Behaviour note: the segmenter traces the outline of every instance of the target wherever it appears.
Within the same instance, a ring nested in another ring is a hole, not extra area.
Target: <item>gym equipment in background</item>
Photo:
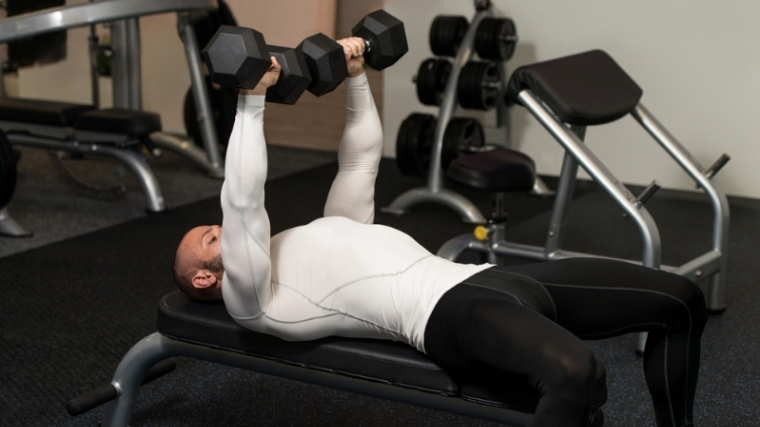
[[[431,24],[429,39],[431,51],[440,57],[423,60],[413,80],[420,103],[441,107],[437,117],[414,112],[402,122],[397,137],[396,154],[397,164],[403,173],[414,176],[427,176],[427,185],[409,190],[399,196],[387,207],[383,208],[384,212],[401,215],[414,205],[425,202],[440,203],[458,212],[465,223],[485,223],[486,219],[474,204],[461,195],[444,187],[443,177],[447,166],[458,157],[489,149],[495,146],[509,147],[509,110],[502,96],[504,84],[507,80],[506,61],[512,57],[518,39],[514,22],[507,18],[495,18],[489,1],[475,1],[476,13],[469,25],[465,17],[441,15],[435,18]],[[464,108],[484,110],[496,109],[497,127],[482,126],[476,119],[452,118],[458,104]],[[538,178],[533,190],[539,194],[552,194]],[[476,51],[483,61],[470,61]],[[455,56],[453,63],[445,56]]]
[[[115,53],[112,62],[114,108],[99,110],[90,105],[22,99],[0,98],[0,126],[6,133],[11,143],[56,151],[56,159],[75,159],[79,157],[102,156],[115,159],[125,168],[136,174],[142,186],[149,211],[161,211],[165,209],[164,200],[155,177],[145,161],[145,155],[159,155],[162,148],[179,154],[207,171],[211,177],[223,178],[223,169],[204,80],[201,72],[200,55],[192,23],[217,6],[217,0],[130,0],[85,3],[49,9],[16,16],[0,21],[0,42],[6,42],[70,28],[108,22],[111,33],[111,42]],[[176,11],[178,18],[178,26],[190,70],[193,98],[198,107],[199,122],[205,153],[181,137],[161,132],[160,118],[155,114],[141,111],[139,16]],[[119,190],[113,188],[102,190],[77,180],[74,175],[59,167],[66,177],[67,172],[82,188],[89,188],[93,194],[117,194]],[[62,161],[56,166],[66,166]]]
[[[638,226],[643,242],[642,260],[638,262],[648,267],[670,271],[695,281],[711,277],[707,300],[708,309],[713,313],[725,311],[725,291],[729,222],[729,206],[725,194],[712,178],[730,159],[725,153],[712,166],[705,168],[670,134],[640,102],[643,91],[607,53],[596,50],[521,67],[514,72],[509,82],[506,98],[512,103],[525,107],[566,150],[545,247],[540,247],[504,241],[504,221],[492,221],[478,237],[468,234],[451,239],[439,249],[438,255],[454,261],[463,250],[472,250],[486,254],[491,262],[495,262],[497,256],[512,256],[540,261],[582,256],[600,257],[601,255],[574,252],[562,249],[564,227],[580,165]],[[584,142],[587,126],[610,123],[629,114],[634,117],[644,128],[686,172],[709,197],[714,215],[711,250],[679,266],[661,265],[661,242],[658,227],[643,204],[660,188],[655,181],[636,196],[612,174]],[[460,183],[474,188],[479,186],[449,175]],[[646,334],[642,334],[638,350],[643,351]]]

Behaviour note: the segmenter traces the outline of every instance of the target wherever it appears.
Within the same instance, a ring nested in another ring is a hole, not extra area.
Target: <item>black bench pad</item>
[[[447,170],[447,177],[456,182],[482,191],[493,192],[526,192],[532,190],[536,178],[535,165],[532,159],[525,154],[512,150],[498,147],[491,150],[458,158],[452,162]]]
[[[150,134],[161,130],[161,122],[158,114],[148,112],[117,108],[111,108],[91,111],[81,115],[76,123],[75,127],[77,131],[86,131],[129,135],[135,137],[146,136]]]
[[[230,317],[222,303],[201,303],[192,301],[180,291],[174,291],[160,300],[156,327],[163,334],[171,338],[205,346],[251,355],[289,364],[450,396],[458,396],[470,401],[533,413],[538,400],[538,394],[525,379],[514,376],[504,376],[497,378],[462,377],[459,372],[448,372],[433,362],[425,355],[405,344],[383,340],[339,338],[335,337],[303,342],[288,342],[272,336],[251,331],[241,327]],[[596,396],[592,408],[597,409],[607,400],[606,371],[601,362],[597,362]]]
[[[611,122],[626,115],[637,105],[643,93],[641,89],[608,54],[600,50],[587,52],[521,67],[514,72],[509,81],[507,92],[507,100],[512,103],[517,103],[517,97],[522,90],[529,89],[552,109],[559,119],[568,124],[585,126]]]
[[[14,122],[61,127],[72,127],[83,113],[90,111],[95,110],[94,106],[88,105],[41,100],[14,98],[0,98],[0,121]]]
[[[238,325],[228,314],[223,304],[205,304],[189,300],[181,291],[175,291],[162,299],[159,305],[157,324],[158,330],[163,334],[176,339],[307,367],[451,396],[458,394],[459,387],[455,378],[424,355],[406,344],[383,340],[361,339],[352,339],[333,337],[308,342],[288,342],[273,336],[253,332]]]

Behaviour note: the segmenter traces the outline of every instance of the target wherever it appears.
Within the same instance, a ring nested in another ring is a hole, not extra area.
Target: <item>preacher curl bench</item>
[[[408,345],[387,340],[355,339],[334,337],[304,342],[288,342],[275,337],[246,330],[233,321],[222,303],[201,303],[192,301],[180,291],[174,291],[160,300],[157,321],[158,332],[149,335],[132,347],[121,361],[109,385],[69,402],[68,409],[73,416],[109,401],[104,408],[103,427],[128,426],[138,389],[141,383],[155,379],[154,366],[160,370],[166,359],[174,357],[190,357],[318,385],[518,426],[529,426],[538,400],[538,394],[525,379],[513,377],[492,378],[472,377],[445,370]],[[607,400],[606,373],[603,363],[597,363],[596,387],[590,426],[595,427],[603,426],[603,414],[600,408]]]

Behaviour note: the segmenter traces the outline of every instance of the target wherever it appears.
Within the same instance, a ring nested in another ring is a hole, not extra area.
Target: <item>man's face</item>
[[[217,225],[208,226],[197,227],[188,232],[183,243],[188,251],[192,251],[200,262],[207,262],[221,256],[221,246],[222,228]]]

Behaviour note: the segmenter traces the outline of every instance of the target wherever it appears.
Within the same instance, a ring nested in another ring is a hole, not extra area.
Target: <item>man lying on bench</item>
[[[225,180],[221,196],[223,226],[201,226],[188,231],[178,246],[174,266],[175,282],[191,298],[204,301],[223,299],[229,314],[243,327],[291,341],[312,340],[328,336],[379,338],[406,342],[444,367],[490,376],[497,371],[527,376],[542,394],[532,422],[537,426],[583,426],[588,424],[596,370],[594,356],[581,339],[600,339],[631,332],[649,331],[643,367],[659,426],[690,426],[699,367],[700,339],[707,317],[703,294],[695,284],[684,277],[631,264],[601,259],[570,259],[520,266],[468,265],[453,263],[433,255],[401,231],[374,224],[374,187],[383,146],[381,123],[363,69],[362,40],[354,38],[339,41],[344,47],[349,69],[346,128],[338,150],[339,170],[326,201],[324,217],[270,237],[270,224],[264,206],[264,187],[267,171],[263,118],[266,88],[276,83],[281,69],[274,58],[272,67],[252,91],[241,90],[235,122],[227,150]]]

